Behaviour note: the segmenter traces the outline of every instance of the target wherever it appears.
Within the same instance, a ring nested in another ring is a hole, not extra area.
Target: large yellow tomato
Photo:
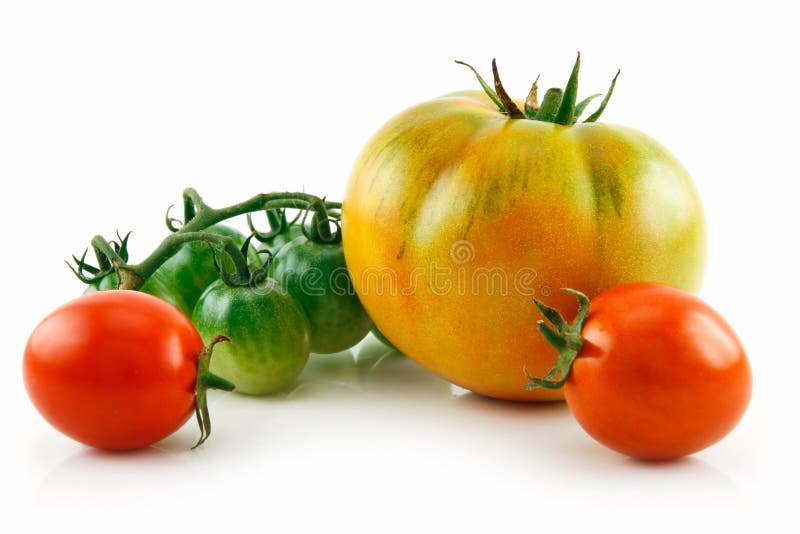
[[[550,90],[540,106],[530,96],[526,106],[510,100],[497,82],[498,91],[456,93],[423,103],[396,115],[369,141],[354,166],[342,208],[343,241],[346,260],[357,294],[377,326],[400,350],[426,368],[463,388],[492,397],[517,400],[552,400],[564,398],[561,390],[526,390],[523,368],[540,377],[552,368],[556,354],[536,330],[539,313],[533,302],[534,296],[561,310],[575,311],[574,298],[558,288],[575,288],[592,297],[613,286],[634,281],[661,282],[693,291],[699,290],[705,261],[705,232],[701,205],[690,177],[678,161],[659,143],[632,128],[589,122],[576,124],[577,63],[564,93]],[[547,121],[557,116],[563,124]]]

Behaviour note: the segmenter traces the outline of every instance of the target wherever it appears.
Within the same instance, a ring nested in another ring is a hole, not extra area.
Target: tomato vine
[[[233,274],[220,269],[221,275],[230,283],[237,285],[246,285],[253,274],[248,265],[246,253],[249,239],[241,249],[231,237],[214,234],[205,230],[213,225],[240,215],[248,215],[260,211],[272,212],[285,209],[296,209],[305,210],[306,214],[313,213],[310,224],[303,224],[303,232],[308,238],[320,243],[335,243],[341,240],[339,223],[336,217],[342,205],[307,193],[291,192],[260,194],[242,202],[221,208],[213,208],[206,203],[194,188],[186,188],[183,193],[184,220],[180,221],[167,213],[166,224],[172,233],[163,240],[150,255],[137,264],[129,263],[128,245],[129,233],[123,237],[118,233],[117,240],[108,241],[100,234],[91,239],[91,245],[98,262],[97,267],[86,262],[87,249],[80,258],[73,256],[74,266],[67,262],[74,273],[83,283],[94,284],[113,272],[117,273],[120,289],[137,290],[166,261],[188,242],[204,242],[230,259],[233,267]],[[331,222],[337,230],[331,231]],[[258,238],[267,236],[254,235]]]

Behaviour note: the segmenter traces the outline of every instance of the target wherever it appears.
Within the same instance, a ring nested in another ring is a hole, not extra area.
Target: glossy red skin
[[[751,370],[743,347],[731,328],[720,315],[692,294],[669,286],[649,283],[636,283],[611,288],[592,300],[587,321],[583,330],[584,346],[574,363],[564,389],[566,401],[581,426],[596,440],[613,449],[636,458],[650,460],[672,459],[697,452],[720,440],[734,428],[744,413],[750,399],[752,384]]]
[[[110,290],[82,296],[55,310],[38,325],[30,337],[24,354],[23,375],[28,394],[41,415],[59,431],[84,444],[103,449],[120,450],[140,448],[157,442],[179,429],[194,411],[197,358],[204,344],[192,323],[175,307],[155,297],[141,292]]]

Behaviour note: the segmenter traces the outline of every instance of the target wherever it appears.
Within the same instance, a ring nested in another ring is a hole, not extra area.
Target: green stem
[[[246,258],[235,241],[231,237],[200,231],[191,232],[179,231],[167,237],[162,242],[150,256],[136,266],[129,266],[125,269],[132,271],[144,280],[148,278],[168,259],[177,253],[184,244],[192,242],[203,242],[214,245],[218,245],[231,260],[234,266],[235,272],[238,277],[246,280],[249,276],[249,272]],[[120,289],[138,289],[138,287],[124,287],[120,278]]]
[[[137,265],[128,265],[101,236],[96,236],[93,241],[93,246],[109,259],[118,273],[120,289],[138,289],[160,266],[177,252],[184,243],[195,241],[203,241],[220,246],[232,259],[238,279],[247,280],[249,276],[245,257],[232,239],[202,231],[213,225],[233,217],[263,210],[270,210],[282,208],[311,209],[318,221],[326,221],[326,224],[320,224],[319,239],[324,242],[333,242],[337,237],[331,235],[327,222],[329,218],[327,209],[341,209],[341,203],[325,201],[316,196],[304,193],[281,193],[259,194],[243,202],[219,209],[212,208],[205,203],[195,189],[189,188],[184,191],[184,211],[186,218],[182,227],[167,237],[147,258]]]
[[[262,210],[268,210],[278,208],[291,208],[306,209],[314,205],[316,210],[321,211],[323,216],[327,217],[327,206],[324,202],[315,203],[320,198],[306,193],[281,193],[259,194],[243,202],[219,209],[213,209],[204,204],[202,200],[194,189],[188,188],[184,193],[184,197],[191,198],[197,212],[195,217],[185,223],[181,231],[191,232],[203,229],[223,221],[237,216]]]
[[[270,228],[270,233],[275,232],[273,236],[284,231],[288,225],[287,218],[286,220],[285,210],[269,210],[265,212]]]
[[[558,311],[535,299],[535,304],[553,326],[541,320],[537,322],[538,329],[552,347],[559,353],[554,366],[545,376],[539,378],[529,375],[526,369],[522,369],[529,381],[525,388],[530,390],[541,387],[551,389],[557,389],[563,386],[569,377],[573,363],[580,353],[583,346],[583,339],[581,334],[587,318],[590,305],[590,301],[586,295],[576,290],[570,289],[563,290],[576,296],[579,302],[579,309],[575,320],[572,324],[568,323]]]
[[[118,285],[119,289],[138,288],[142,286],[149,275],[144,276],[136,270],[129,269],[125,260],[103,237],[98,235],[93,238],[91,243],[99,258],[101,256],[105,258],[105,262],[99,263],[110,263],[110,266],[116,271],[118,278]]]
[[[554,122],[562,101],[563,93],[562,89],[558,88],[549,88],[546,92],[538,111],[535,116],[535,120],[547,122]]]

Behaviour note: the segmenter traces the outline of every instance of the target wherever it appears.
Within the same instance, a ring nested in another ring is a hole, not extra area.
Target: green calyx
[[[341,242],[341,225],[339,219],[331,214],[321,215],[320,205],[324,206],[324,199],[318,199],[312,203],[310,209],[306,211],[302,223],[302,231],[306,238],[320,244],[333,244]],[[309,213],[313,213],[309,224],[306,224],[306,218]],[[333,224],[336,230],[331,231],[331,224]]]
[[[246,215],[248,226],[255,239],[262,243],[269,244],[278,236],[288,231],[290,227],[294,225],[299,219],[301,212],[298,212],[294,218],[290,221],[287,219],[285,209],[278,208],[264,211],[266,216],[269,229],[265,231],[258,230],[253,222],[252,213],[247,213]]]
[[[235,389],[235,385],[227,380],[210,372],[210,362],[214,346],[221,342],[230,342],[231,340],[225,336],[219,335],[212,340],[208,345],[203,348],[198,356],[198,367],[195,388],[195,407],[196,419],[200,428],[201,435],[198,441],[192,448],[193,450],[203,444],[210,435],[211,431],[211,422],[208,408],[207,397],[207,391],[210,389],[217,389],[225,391],[231,391]]]
[[[501,113],[506,114],[511,119],[523,119],[536,120],[564,125],[572,125],[577,123],[590,102],[601,95],[594,94],[578,102],[577,98],[578,88],[578,78],[580,66],[580,52],[577,58],[565,89],[555,88],[548,89],[540,105],[538,101],[538,75],[531,88],[522,110],[517,105],[509,96],[501,83],[495,59],[491,60],[494,82],[493,89],[470,64],[457,60],[456,63],[466,66],[473,72],[484,91],[495,104]],[[588,123],[597,121],[605,109],[613,92],[620,71],[618,70],[597,110],[581,122]]]
[[[579,354],[583,346],[583,339],[581,334],[589,311],[590,302],[588,297],[580,291],[565,288],[564,291],[575,295],[579,302],[579,309],[575,321],[570,325],[556,309],[547,306],[538,300],[535,300],[535,304],[550,323],[548,325],[543,319],[537,322],[538,329],[552,347],[558,351],[558,355],[555,365],[545,376],[538,378],[531,376],[525,368],[523,371],[530,382],[524,388],[529,390],[541,387],[551,389],[561,388],[568,379],[573,363]]]

